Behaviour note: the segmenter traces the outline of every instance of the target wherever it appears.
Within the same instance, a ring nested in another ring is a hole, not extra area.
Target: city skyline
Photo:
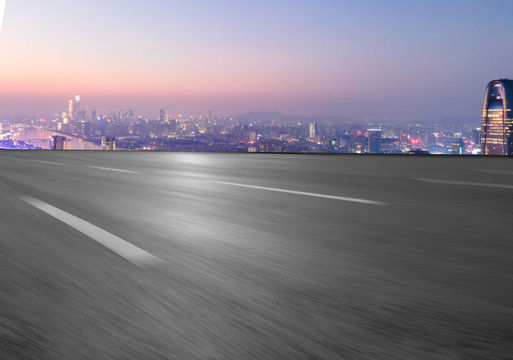
[[[336,124],[358,124],[356,123],[403,125],[419,124],[428,125],[438,124],[440,125],[463,124],[476,127],[481,126],[482,120],[481,114],[474,114],[470,116],[451,117],[436,119],[419,119],[415,120],[407,119],[403,120],[380,118],[359,118],[340,115],[327,115],[319,114],[305,115],[297,113],[284,113],[280,111],[257,110],[240,113],[220,113],[211,109],[196,113],[180,113],[173,108],[148,106],[148,111],[144,112],[128,103],[126,107],[117,106],[113,104],[98,107],[98,101],[94,101],[95,97],[91,99],[77,93],[58,99],[57,105],[49,109],[48,104],[41,106],[46,110],[33,112],[14,111],[10,113],[0,113],[0,121],[11,121],[35,119],[50,122],[55,120],[62,121],[65,112],[67,118],[71,120],[78,115],[74,111],[81,111],[81,119],[90,121],[92,115],[95,119],[99,117],[108,118],[130,113],[130,117],[134,119],[157,120],[162,120],[162,111],[165,111],[166,116],[175,119],[225,119],[248,124],[252,122],[270,122],[275,121],[288,123],[318,121]]]
[[[355,118],[411,120],[436,119],[451,117],[479,117],[484,85],[491,79],[509,77],[512,73],[508,59],[513,56],[513,40],[508,36],[513,26],[506,20],[513,3],[499,0],[500,6],[488,6],[483,2],[432,1],[428,3],[390,2],[325,1],[246,2],[242,5],[233,1],[183,3],[174,1],[90,1],[86,2],[18,0],[7,2],[0,40],[0,64],[4,79],[0,87],[0,113],[25,111],[53,113],[63,99],[77,92],[88,98],[98,111],[106,112],[114,106],[120,108],[132,107],[148,115],[161,108],[173,109],[175,113],[204,114],[211,109],[222,116],[262,110],[304,115],[334,115]]]
[[[161,108],[157,116],[143,117],[132,109],[114,109],[106,113],[87,111],[81,95],[75,94],[67,103],[67,110],[47,118],[36,116],[15,116],[0,122],[0,148],[6,149],[107,150],[191,151],[321,153],[386,154],[479,154],[481,150],[481,129],[477,127],[477,122],[456,120],[434,123],[397,123],[382,121],[357,120],[340,117],[312,117],[290,116],[275,112],[254,112],[231,117],[218,116],[209,110],[208,116],[177,116]]]

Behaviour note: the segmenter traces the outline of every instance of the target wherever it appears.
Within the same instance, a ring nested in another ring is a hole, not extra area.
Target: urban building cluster
[[[151,118],[135,115],[133,110],[114,110],[107,114],[100,114],[93,110],[89,112],[81,104],[80,94],[69,100],[67,110],[51,118],[17,117],[0,123],[0,148],[49,148],[63,150],[70,139],[79,139],[96,145],[98,149],[111,150],[193,151],[238,152],[341,153],[368,154],[403,154],[408,153],[429,154],[468,154],[513,155],[513,113],[510,108],[513,103],[513,80],[493,80],[486,88],[481,127],[471,124],[452,123],[438,124],[396,124],[384,122],[356,121],[346,121],[334,118],[324,119],[285,116],[278,113],[255,113],[231,117],[213,116],[212,110],[205,116],[193,116],[171,115],[164,109],[157,109],[155,117]],[[19,135],[31,127],[54,132],[47,145],[37,147],[27,140],[21,140]]]

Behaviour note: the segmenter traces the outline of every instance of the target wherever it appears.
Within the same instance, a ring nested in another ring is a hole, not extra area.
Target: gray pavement
[[[513,160],[504,158],[395,156],[342,156],[318,155],[13,151],[0,151],[0,271],[0,359],[510,359],[513,352],[513,243],[511,233],[513,209]]]

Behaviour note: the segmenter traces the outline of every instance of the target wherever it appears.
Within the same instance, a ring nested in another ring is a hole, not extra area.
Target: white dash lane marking
[[[154,264],[163,260],[139,248],[116,236],[98,227],[79,218],[51,205],[32,197],[25,196],[20,198],[40,210],[70,226],[76,230],[89,237],[120,256],[138,266],[142,266]]]
[[[461,181],[441,180],[433,179],[411,178],[414,180],[430,183],[442,184],[451,185],[470,186],[485,187],[496,188],[513,189],[513,186],[510,185],[491,183],[473,182]]]
[[[38,160],[33,160],[31,161],[36,162],[48,164],[62,166],[67,166],[67,164],[60,163],[48,161]]]
[[[4,156],[0,156],[1,159],[13,160],[14,161],[20,162],[29,161],[25,159],[20,159],[12,157]]]
[[[307,196],[336,200],[353,202],[374,205],[387,205],[386,203],[364,199],[345,197],[323,194],[307,192],[276,188],[258,186],[243,184],[220,181],[214,181],[212,182],[228,185],[249,188],[271,191],[278,192],[300,195]]]
[[[472,169],[472,170],[481,172],[486,173],[492,174],[507,175],[513,175],[513,170],[495,169]]]
[[[90,166],[84,165],[85,167],[97,169],[110,171],[119,172],[135,174],[142,174],[138,172],[137,172],[120,169],[112,168],[102,167],[94,166]]]

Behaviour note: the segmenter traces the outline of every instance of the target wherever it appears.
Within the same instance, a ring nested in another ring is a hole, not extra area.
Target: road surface
[[[1,210],[0,251],[0,359],[510,359],[513,352],[513,239],[511,235],[513,208],[513,164],[512,159],[473,157],[371,156],[175,153],[4,151],[0,153],[0,204]]]

